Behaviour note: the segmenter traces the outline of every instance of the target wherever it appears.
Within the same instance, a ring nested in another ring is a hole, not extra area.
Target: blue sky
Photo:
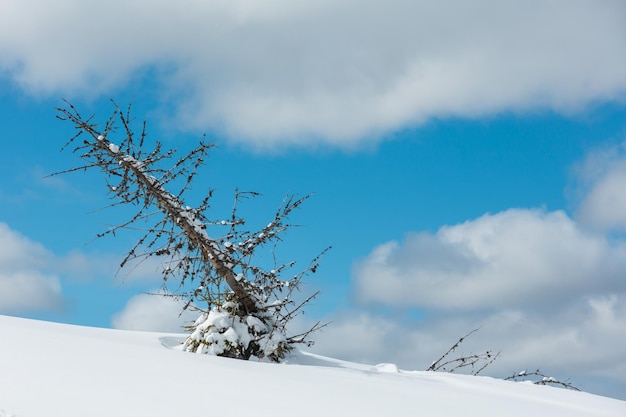
[[[141,293],[159,289],[159,276],[152,267],[115,275],[117,264],[133,243],[133,233],[93,241],[96,234],[123,219],[124,212],[97,210],[108,203],[103,180],[96,172],[44,178],[48,174],[80,164],[74,154],[59,149],[73,133],[71,126],[56,119],[55,109],[69,99],[85,114],[94,113],[103,121],[112,110],[111,97],[123,106],[132,101],[137,119],[148,119],[148,136],[183,151],[194,146],[204,133],[217,144],[194,190],[215,189],[214,218],[228,217],[234,189],[258,191],[264,196],[247,203],[251,221],[263,226],[287,193],[315,194],[292,218],[300,227],[290,230],[279,255],[305,262],[327,246],[333,246],[306,289],[322,291],[299,324],[322,318],[334,323],[317,337],[316,351],[346,359],[397,363],[403,368],[422,369],[467,331],[483,325],[470,350],[501,349],[504,356],[491,367],[491,374],[502,377],[526,367],[570,378],[585,390],[626,398],[626,373],[626,196],[626,52],[626,6],[620,1],[472,3],[472,7],[451,1],[218,2],[127,1],[50,3],[42,0],[7,1],[0,6],[0,137],[4,157],[0,169],[0,313],[93,326],[172,331],[180,327],[177,304]]]

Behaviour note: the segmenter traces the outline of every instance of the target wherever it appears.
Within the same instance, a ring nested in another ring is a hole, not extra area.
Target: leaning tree
[[[99,237],[112,234],[121,229],[137,229],[145,231],[119,264],[121,269],[130,261],[142,261],[152,257],[160,259],[163,283],[175,283],[175,290],[165,294],[185,300],[183,309],[199,310],[199,318],[186,329],[190,332],[183,345],[184,350],[242,359],[259,358],[280,361],[297,344],[310,344],[309,335],[323,326],[319,322],[303,333],[289,334],[286,326],[317,293],[296,302],[295,296],[305,275],[316,271],[323,252],[296,274],[290,273],[295,262],[260,265],[255,256],[261,248],[274,247],[289,227],[288,216],[308,198],[287,197],[267,225],[258,230],[248,229],[245,219],[239,215],[238,204],[242,199],[258,194],[236,191],[232,212],[224,219],[210,219],[207,213],[212,195],[211,189],[197,207],[191,207],[183,200],[213,144],[201,141],[196,148],[179,157],[175,150],[165,150],[158,140],[147,151],[146,124],[145,120],[138,134],[134,131],[130,105],[124,112],[114,103],[114,110],[108,119],[101,124],[95,123],[93,114],[85,119],[72,104],[66,102],[66,107],[58,108],[57,118],[72,123],[76,131],[62,149],[73,146],[73,152],[85,161],[82,165],[52,175],[94,169],[103,172],[112,202],[110,206],[125,205],[133,208],[133,215],[128,219],[104,231]]]

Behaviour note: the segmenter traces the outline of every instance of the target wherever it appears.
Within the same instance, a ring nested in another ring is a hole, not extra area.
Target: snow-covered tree
[[[146,121],[137,135],[133,129],[130,108],[123,112],[114,102],[114,112],[101,126],[94,122],[94,115],[84,119],[74,106],[67,102],[67,107],[58,108],[58,118],[73,124],[78,132],[62,147],[74,146],[73,151],[86,161],[83,165],[56,174],[95,169],[103,172],[107,189],[114,202],[110,205],[126,205],[134,208],[134,214],[128,220],[108,229],[98,237],[114,233],[118,230],[132,228],[146,230],[120,263],[121,268],[131,261],[141,261],[151,257],[160,257],[164,285],[174,283],[176,289],[168,294],[185,300],[185,309],[197,309],[201,315],[188,329],[190,333],[183,346],[185,350],[243,359],[260,358],[279,361],[298,343],[310,343],[308,336],[323,325],[317,323],[306,332],[294,335],[289,333],[286,326],[317,293],[297,303],[295,295],[305,275],[316,271],[321,255],[317,256],[303,270],[284,279],[294,266],[294,262],[265,266],[257,265],[255,256],[262,248],[275,247],[290,224],[286,223],[288,216],[308,198],[287,197],[268,224],[258,230],[248,230],[245,219],[239,216],[238,204],[244,199],[258,194],[236,191],[232,212],[224,219],[210,219],[207,212],[212,194],[212,189],[197,207],[190,207],[183,200],[212,145],[203,141],[194,149],[182,156],[177,156],[175,150],[165,150],[158,141],[148,151],[146,144]]]

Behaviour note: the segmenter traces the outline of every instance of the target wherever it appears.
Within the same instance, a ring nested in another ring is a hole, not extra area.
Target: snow
[[[73,326],[4,316],[0,316],[0,417],[136,417],[140,416],[165,417],[202,414],[239,416],[252,415],[315,417],[331,415],[344,416],[447,416],[486,417],[542,415],[560,417],[626,416],[626,402],[599,396],[552,387],[512,382],[489,378],[431,372],[399,370],[394,364],[369,365],[352,363],[302,352],[295,353],[283,364],[237,360],[183,352],[178,347],[185,335],[126,331]]]
[[[109,143],[108,146],[109,150],[113,153],[115,154],[119,153],[119,146],[113,143]]]

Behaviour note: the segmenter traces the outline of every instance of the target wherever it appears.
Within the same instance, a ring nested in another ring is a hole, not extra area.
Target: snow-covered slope
[[[478,416],[482,417],[544,415],[552,417],[626,416],[626,402],[579,392],[524,383],[514,383],[489,378],[427,372],[399,371],[392,363],[373,366],[351,363],[304,353],[294,354],[286,364],[247,362],[182,352],[174,348],[182,336],[81,327],[0,316],[0,417],[138,417],[142,416],[159,417],[206,415],[319,417],[324,416]]]

